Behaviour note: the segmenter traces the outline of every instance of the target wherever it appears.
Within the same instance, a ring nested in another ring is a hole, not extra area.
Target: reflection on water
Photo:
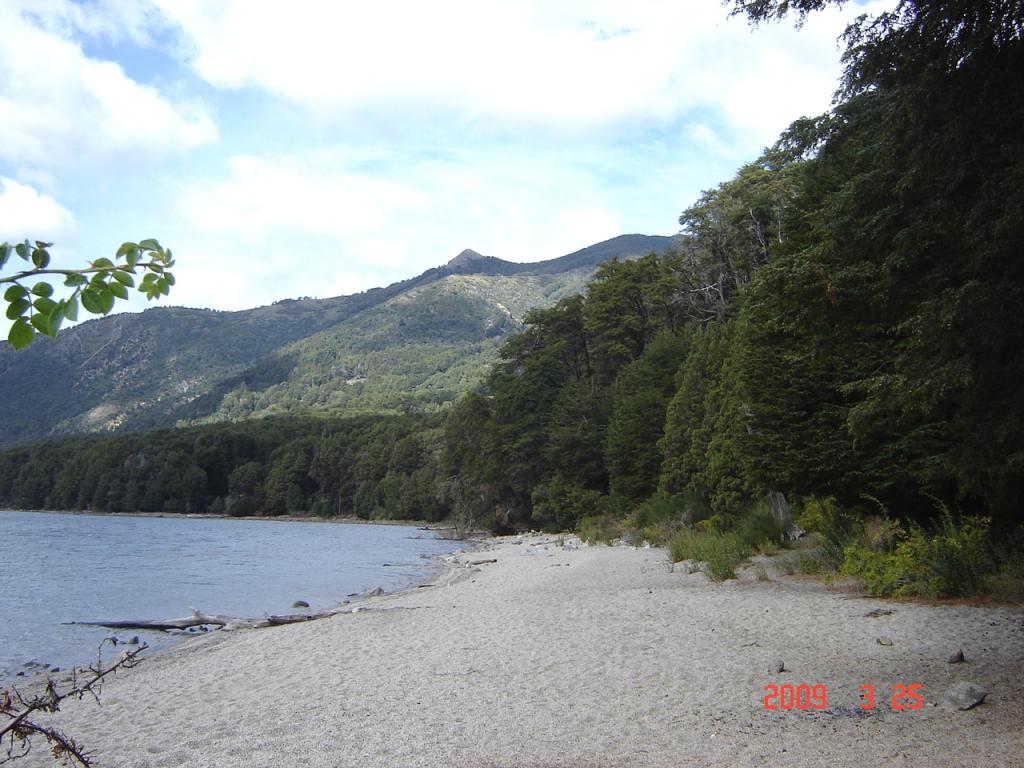
[[[63,667],[90,662],[101,639],[115,633],[109,630],[61,624],[73,620],[154,619],[187,616],[192,606],[205,612],[251,617],[290,612],[293,601],[305,600],[313,610],[334,607],[348,595],[379,586],[389,591],[411,584],[431,567],[424,557],[453,550],[458,544],[409,527],[212,519],[64,515],[32,512],[0,512],[0,674],[6,677],[33,660]],[[152,647],[162,647],[176,641],[170,634],[122,632],[122,640],[136,634]]]

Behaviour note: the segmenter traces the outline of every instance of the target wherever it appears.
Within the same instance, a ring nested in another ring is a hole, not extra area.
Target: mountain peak
[[[466,249],[448,262],[445,267],[452,269],[468,266],[474,262],[483,260],[487,258],[481,254],[471,249]]]

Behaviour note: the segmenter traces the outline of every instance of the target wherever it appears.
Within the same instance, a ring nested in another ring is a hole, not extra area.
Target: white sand
[[[101,706],[75,701],[60,714],[60,725],[89,747],[103,766],[532,766],[1024,766],[1024,614],[1010,609],[903,604],[851,597],[800,577],[710,584],[703,575],[670,571],[663,551],[597,547],[563,550],[553,537],[498,541],[458,558],[463,562],[495,557],[498,563],[459,569],[465,577],[450,584],[372,600],[365,611],[305,624],[213,635],[154,657],[105,686]],[[765,711],[764,685],[775,682],[827,685],[830,709],[823,712]],[[991,692],[985,703],[967,712],[931,706],[952,683],[963,678],[982,684]],[[893,712],[888,691],[893,683],[922,683],[927,706],[919,711]],[[878,709],[860,713],[858,687],[865,682],[877,686]],[[945,659],[962,646],[968,663],[950,666]],[[889,617],[864,617],[876,606],[895,610]],[[768,673],[774,659],[784,659],[787,672]],[[891,637],[893,646],[878,645],[879,636]]]

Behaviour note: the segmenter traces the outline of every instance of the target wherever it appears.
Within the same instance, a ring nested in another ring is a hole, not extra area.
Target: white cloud
[[[549,155],[533,156],[522,153],[495,155],[485,151],[466,150],[444,157],[406,155],[382,160],[375,152],[276,157],[237,156],[231,159],[224,177],[185,184],[177,192],[175,250],[178,259],[175,301],[193,305],[243,308],[289,296],[351,293],[403,279],[442,263],[466,247],[511,260],[526,261],[557,257],[623,232],[620,214],[584,167],[556,166]]]
[[[21,184],[10,178],[0,176],[0,241],[20,242],[26,238],[33,240],[51,240],[60,241],[75,231],[76,223],[74,215],[50,196],[39,192],[31,186]]]
[[[216,139],[217,131],[212,119],[199,107],[172,103],[154,88],[129,79],[119,64],[88,57],[74,38],[76,20],[90,20],[83,32],[99,34],[112,25],[100,21],[132,17],[129,13],[105,17],[98,6],[89,13],[66,2],[49,1],[35,5],[0,3],[0,26],[4,31],[4,43],[0,48],[0,160],[31,168],[50,168],[109,160],[113,157],[144,156],[187,149]]]
[[[413,122],[438,114],[454,115],[466,126],[555,128],[571,132],[646,121],[668,123],[699,109],[726,113],[741,131],[771,138],[794,117],[827,109],[838,71],[835,41],[849,15],[832,8],[813,15],[801,31],[784,24],[750,29],[744,19],[730,18],[720,0],[690,0],[686,2],[589,0],[503,2],[499,0],[449,0],[438,3],[379,2],[341,3],[325,0],[278,4],[236,0],[214,3],[156,0],[169,21],[181,30],[186,58],[201,77],[221,88],[255,87],[304,105],[326,118],[350,116],[353,110],[376,111]]]

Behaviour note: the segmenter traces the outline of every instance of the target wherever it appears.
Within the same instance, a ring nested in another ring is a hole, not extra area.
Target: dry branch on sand
[[[33,736],[45,739],[55,760],[87,767],[91,765],[90,755],[77,742],[54,727],[37,722],[34,718],[38,714],[59,712],[60,704],[70,698],[82,699],[89,694],[98,702],[103,680],[120,669],[130,669],[139,663],[138,655],[148,646],[142,645],[132,651],[124,651],[114,663],[104,666],[102,659],[103,646],[107,643],[117,644],[111,637],[100,643],[95,664],[83,672],[75,671],[70,682],[71,687],[61,693],[53,679],[47,679],[42,692],[31,695],[24,694],[15,687],[0,689],[0,715],[7,719],[0,727],[0,751],[0,765],[26,756],[31,751]]]

